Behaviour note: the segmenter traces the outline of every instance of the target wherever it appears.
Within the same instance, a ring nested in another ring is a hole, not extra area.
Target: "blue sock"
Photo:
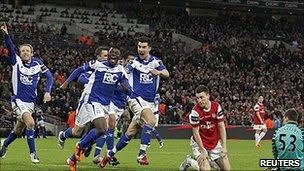
[[[80,141],[82,141],[84,139],[88,132],[86,133],[84,133],[81,138]]]
[[[153,132],[158,141],[158,142],[162,142],[162,139],[158,131],[154,128],[153,127]]]
[[[78,144],[81,149],[84,149],[88,147],[98,138],[97,134],[97,130],[94,128],[95,129],[91,129],[90,132],[85,135],[79,143],[80,144]]]
[[[102,136],[101,136],[96,140],[96,144],[94,156],[95,157],[99,155],[100,155],[102,149],[104,145],[106,140],[106,136],[104,135]]]
[[[17,136],[14,132],[13,130],[5,140],[3,145],[6,149],[17,137]]]
[[[70,126],[69,128],[65,130],[63,134],[60,135],[60,139],[63,141],[65,141],[67,138],[72,137],[72,129]]]
[[[145,124],[142,130],[141,135],[141,141],[140,150],[138,156],[139,156],[146,153],[146,150],[151,140],[151,134],[153,130],[153,127],[151,125]]]
[[[123,134],[117,143],[113,150],[109,151],[109,156],[114,156],[114,154],[118,151],[122,150],[129,142],[131,138],[126,134],[124,134],[124,136]]]
[[[107,133],[106,140],[107,148],[108,150],[112,150],[114,146],[114,129],[110,128],[108,128]]]
[[[26,131],[27,141],[30,151],[30,153],[34,153],[36,152],[35,149],[34,133],[34,130],[30,129],[27,128]]]

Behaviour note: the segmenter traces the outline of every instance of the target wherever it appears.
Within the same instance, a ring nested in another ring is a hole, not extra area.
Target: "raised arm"
[[[3,32],[5,40],[6,47],[7,47],[9,51],[9,52],[8,56],[9,55],[8,59],[10,63],[10,64],[14,65],[16,63],[17,59],[15,48],[15,46],[12,41],[8,33],[8,29],[6,23],[4,23],[1,27],[1,31]]]

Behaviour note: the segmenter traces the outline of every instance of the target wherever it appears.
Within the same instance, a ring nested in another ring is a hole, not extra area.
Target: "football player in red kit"
[[[215,101],[210,101],[210,96],[208,87],[201,85],[196,88],[196,92],[197,104],[193,108],[189,116],[189,120],[192,127],[193,137],[192,135],[190,143],[192,150],[193,154],[197,160],[200,170],[210,170],[210,161],[217,163],[221,170],[230,170],[230,164],[227,156],[227,152],[226,133],[224,121],[224,115],[221,107],[219,103]]]
[[[265,110],[263,102],[263,96],[259,96],[258,98],[258,102],[257,103],[254,107],[255,115],[254,113],[253,122],[254,124],[253,129],[256,130],[255,137],[255,146],[257,147],[261,147],[260,142],[262,138],[266,135],[267,129],[267,128],[264,122],[264,118]]]

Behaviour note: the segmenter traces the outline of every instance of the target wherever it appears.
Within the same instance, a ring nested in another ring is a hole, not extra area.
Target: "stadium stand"
[[[36,55],[41,57],[54,74],[55,82],[53,99],[49,107],[43,109],[46,114],[58,117],[66,122],[70,107],[75,109],[81,90],[80,85],[74,84],[65,92],[58,89],[73,69],[88,60],[94,58],[93,51],[99,45],[115,45],[120,47],[125,51],[132,51],[136,53],[136,39],[142,35],[148,35],[153,41],[153,54],[159,56],[166,65],[171,74],[170,79],[164,80],[160,85],[161,102],[164,109],[160,120],[160,124],[177,124],[182,123],[183,118],[189,111],[195,101],[194,90],[199,83],[204,83],[212,88],[212,98],[219,101],[227,114],[226,123],[230,125],[251,125],[254,102],[253,97],[257,95],[264,95],[267,115],[271,115],[272,111],[284,109],[291,105],[295,106],[303,113],[304,90],[302,81],[304,64],[303,31],[303,17],[273,17],[266,15],[252,13],[244,14],[233,12],[218,13],[214,16],[189,16],[185,10],[177,9],[152,8],[147,10],[133,6],[130,11],[120,7],[116,10],[104,9],[98,10],[78,8],[68,8],[49,5],[23,6],[21,10],[12,9],[9,5],[0,7],[0,18],[8,23],[13,35],[13,40],[17,43],[27,41],[33,44]],[[12,74],[5,61],[5,57],[0,58],[0,86],[1,98],[9,100],[11,86],[8,75]],[[173,36],[176,32],[192,38],[201,42],[202,46],[198,49],[190,50],[185,48],[185,42],[181,40],[174,41]],[[93,37],[92,44],[81,43],[78,39],[80,35]],[[61,35],[63,23],[67,24],[66,34]],[[120,14],[116,11],[125,11],[125,14]],[[6,120],[1,118],[1,123]],[[40,92],[43,87],[39,87]]]

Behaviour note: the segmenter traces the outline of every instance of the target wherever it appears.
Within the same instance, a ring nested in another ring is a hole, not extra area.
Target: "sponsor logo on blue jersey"
[[[119,75],[110,73],[106,73],[104,74],[103,83],[108,84],[116,84],[116,83],[118,80],[118,76]]]
[[[30,75],[25,75],[21,73],[20,74],[20,80],[22,84],[29,85],[33,85],[33,77]]]
[[[148,73],[140,73],[140,83],[145,84],[152,84],[153,82],[153,77],[151,73],[146,74]]]

